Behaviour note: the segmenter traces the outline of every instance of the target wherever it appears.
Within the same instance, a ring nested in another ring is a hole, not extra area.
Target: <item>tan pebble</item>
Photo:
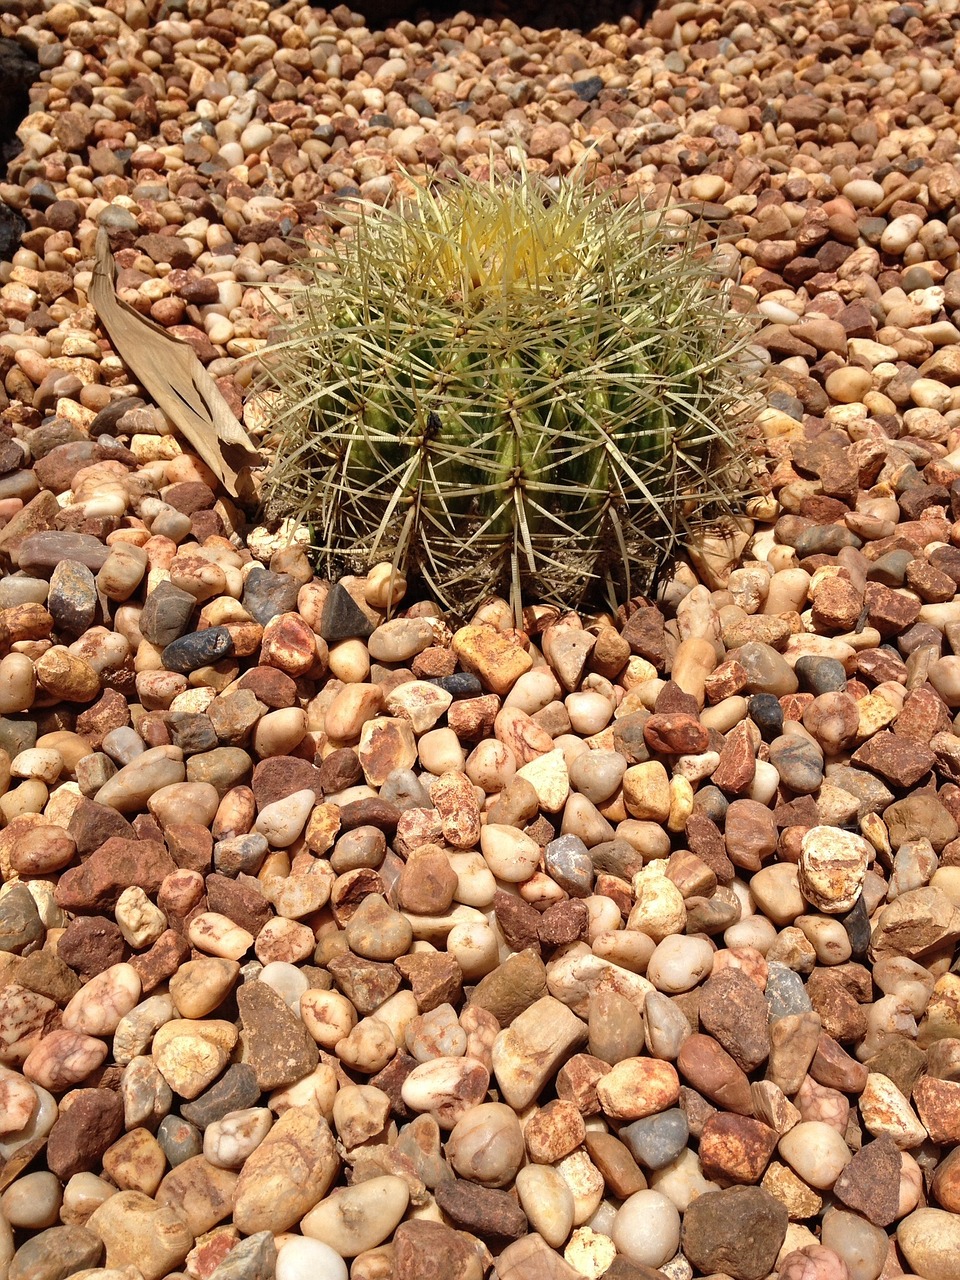
[[[192,945],[208,954],[235,961],[240,959],[253,945],[253,936],[246,930],[237,925],[226,916],[213,912],[203,912],[192,920],[188,927],[188,937]]]
[[[644,1058],[627,1058],[617,1064],[598,1082],[597,1091],[604,1113],[616,1119],[634,1120],[666,1110],[678,1100],[680,1085],[676,1070],[670,1063]]]
[[[573,1193],[561,1174],[555,1169],[547,1165],[529,1164],[518,1172],[516,1183],[518,1196],[532,1228],[553,1248],[560,1248],[567,1239],[573,1226],[575,1206]]]
[[[63,1011],[62,1025],[68,1030],[90,1036],[105,1036],[113,1034],[122,1018],[132,1010],[140,998],[141,982],[139,972],[130,964],[118,963],[93,976],[72,998]]]
[[[353,1257],[380,1244],[391,1235],[406,1211],[410,1198],[407,1182],[397,1175],[385,1175],[335,1190],[305,1215],[300,1229],[305,1236],[326,1243],[342,1257]]]

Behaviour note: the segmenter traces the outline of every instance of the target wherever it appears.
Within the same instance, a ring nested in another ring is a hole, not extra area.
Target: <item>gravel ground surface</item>
[[[699,1274],[743,1280],[959,1280],[960,1262],[960,735],[960,199],[956,2],[678,4],[581,29],[459,14],[379,27],[355,14],[252,1],[6,1],[0,33],[35,51],[42,69],[0,196],[8,208],[0,286],[0,1205],[1,1280],[346,1280],[687,1280]],[[461,627],[428,602],[405,601],[385,568],[332,585],[315,579],[303,550],[244,520],[112,353],[88,299],[97,227],[108,228],[124,300],[191,345],[253,434],[269,441],[269,413],[243,401],[297,242],[337,234],[344,196],[389,203],[419,174],[485,168],[495,162],[562,174],[586,155],[595,176],[704,227],[744,307],[759,308],[763,404],[757,422],[770,480],[731,546],[708,545],[651,600],[631,600],[617,617],[564,615],[531,602],[522,629],[496,600]]]

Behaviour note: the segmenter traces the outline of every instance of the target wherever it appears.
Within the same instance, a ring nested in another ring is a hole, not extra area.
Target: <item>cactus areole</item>
[[[265,482],[266,512],[309,526],[325,571],[364,571],[374,561],[392,560],[402,571],[419,573],[436,597],[460,612],[493,590],[572,605],[606,585],[606,596],[644,589],[679,535],[736,501],[744,486],[744,351],[753,326],[729,307],[726,283],[692,236],[575,178],[551,184],[524,172],[511,179],[458,179],[408,200],[395,209],[360,208],[346,234],[310,255],[268,362],[271,386],[265,395],[275,460]]]

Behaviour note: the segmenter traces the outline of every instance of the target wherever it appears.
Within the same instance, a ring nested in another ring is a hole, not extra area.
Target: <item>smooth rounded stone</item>
[[[46,932],[32,895],[26,885],[14,883],[0,899],[0,952],[17,954],[41,940]]]
[[[692,1201],[684,1213],[682,1243],[683,1253],[697,1270],[705,1274],[726,1274],[737,1280],[761,1280],[775,1269],[777,1257],[787,1233],[788,1215],[787,1207],[759,1187],[739,1186],[703,1195]]]
[[[111,730],[103,736],[102,746],[103,752],[122,767],[129,764],[147,750],[146,745],[143,740],[135,730],[128,726],[124,726]]]
[[[457,1122],[450,1134],[446,1146],[447,1157],[459,1176],[482,1185],[497,1188],[510,1185],[524,1160],[524,1137],[518,1120],[512,1109],[501,1103],[483,1103],[466,1112]]]
[[[769,960],[766,984],[764,994],[769,1010],[769,1020],[771,1024],[783,1018],[808,1012],[812,1009],[811,999],[800,975],[785,965]]]
[[[685,1146],[689,1135],[689,1130],[685,1112],[680,1108],[673,1108],[659,1114],[638,1120],[622,1128],[619,1134],[621,1141],[625,1142],[638,1163],[650,1169],[660,1169],[674,1160]]]
[[[783,785],[798,795],[812,794],[819,788],[823,780],[824,766],[823,753],[815,743],[804,737],[785,735],[774,740],[769,747],[769,761],[775,768]]]
[[[796,1174],[811,1186],[819,1190],[829,1190],[851,1158],[851,1153],[837,1129],[821,1121],[804,1121],[798,1124],[780,1139],[779,1152]]]
[[[647,992],[644,1003],[644,1031],[646,1048],[652,1057],[675,1062],[683,1044],[690,1035],[692,1030],[689,1020],[673,1001],[659,991]]]
[[[348,1280],[348,1268],[342,1257],[331,1247],[318,1240],[289,1235],[279,1245],[275,1274],[276,1280]]]
[[[851,1280],[876,1280],[884,1268],[888,1254],[888,1238],[886,1232],[859,1215],[831,1206],[823,1215],[820,1240],[824,1246],[833,1250],[846,1265]]]
[[[389,906],[380,894],[368,894],[357,908],[346,927],[345,934],[347,943],[354,954],[375,961],[392,961],[407,952],[413,939],[413,930],[406,917]]]
[[[222,1169],[239,1169],[254,1150],[258,1147],[272,1127],[274,1117],[270,1109],[261,1107],[230,1112],[221,1119],[214,1122],[205,1129],[203,1137],[203,1155],[210,1164]]]
[[[375,662],[396,663],[407,662],[434,642],[435,632],[433,624],[426,618],[399,618],[381,624],[368,636],[367,645],[371,657]]]
[[[186,962],[170,977],[169,992],[181,1017],[197,1019],[204,1018],[218,1006],[232,989],[239,973],[240,967],[238,961],[212,956]]]
[[[139,972],[129,963],[120,963],[111,966],[93,977],[73,996],[63,1011],[62,1025],[67,1030],[90,1036],[109,1036],[115,1032],[121,1019],[133,1010],[140,998],[142,984]]]
[[[795,673],[780,653],[767,644],[756,642],[748,642],[735,651],[736,659],[743,668],[746,675],[746,681],[743,692],[747,694],[770,693],[777,697],[788,695],[797,691],[798,683]]]
[[[480,846],[484,859],[494,876],[509,883],[520,883],[529,879],[538,868],[540,859],[540,847],[533,839],[514,827],[495,823],[488,823],[481,829]]]
[[[311,788],[305,788],[266,805],[261,809],[254,826],[254,833],[264,835],[271,848],[284,849],[293,844],[301,834],[316,803],[316,794]]]
[[[578,756],[569,766],[570,783],[574,790],[595,804],[601,804],[615,793],[621,782],[627,767],[627,761],[619,752],[598,750],[586,752]]]
[[[24,1175],[12,1183],[0,1198],[0,1211],[12,1227],[23,1229],[38,1230],[54,1226],[59,1220],[59,1213],[63,1197],[59,1179],[51,1172],[45,1170]]]
[[[773,694],[759,693],[751,696],[748,702],[748,714],[760,731],[764,741],[770,742],[782,733],[784,720],[782,708],[779,701]]]
[[[716,950],[706,938],[671,935],[658,943],[648,964],[646,976],[661,993],[674,994],[690,990],[710,974]]]
[[[294,964],[283,961],[272,961],[265,965],[260,974],[259,981],[272,988],[284,1001],[288,1008],[298,1012],[301,997],[310,987],[310,980],[306,974]]]
[[[121,813],[137,813],[146,809],[151,796],[162,788],[183,781],[186,773],[181,748],[169,746],[159,746],[143,752],[130,764],[123,766],[94,796],[96,803],[116,810]]]
[[[884,190],[880,183],[869,179],[852,179],[841,188],[841,194],[853,204],[855,208],[873,209],[884,200],[885,196]]]
[[[117,1188],[102,1178],[88,1172],[73,1175],[67,1182],[63,1190],[63,1200],[60,1216],[65,1225],[85,1225],[91,1213],[101,1204],[116,1192]]]
[[[842,663],[835,658],[804,655],[799,657],[794,665],[794,670],[804,691],[811,692],[816,696],[834,692],[845,692],[847,683],[847,675]]]
[[[300,1225],[303,1235],[327,1244],[342,1257],[353,1257],[380,1244],[391,1235],[406,1211],[409,1200],[409,1190],[405,1179],[395,1175],[387,1175],[367,1180],[332,1192],[305,1216]]]
[[[650,1180],[652,1189],[656,1190],[671,1200],[681,1214],[685,1213],[691,1202],[702,1194],[719,1189],[717,1185],[704,1177],[697,1153],[686,1146],[673,1160],[658,1170],[652,1171]]]
[[[56,1226],[43,1231],[29,1239],[18,1248],[10,1264],[8,1275],[11,1280],[55,1280],[99,1265],[103,1257],[104,1247],[94,1231],[81,1226]]]
[[[844,366],[829,373],[824,384],[825,390],[832,400],[839,404],[862,402],[864,396],[873,388],[873,377],[870,371],[854,366]]]
[[[179,823],[194,823],[207,829],[215,818],[220,801],[217,789],[207,782],[179,782],[159,789],[151,797],[148,803],[148,810],[157,821],[164,832],[172,825]]]
[[[925,1207],[917,1209],[899,1222],[897,1229],[897,1242],[912,1272],[926,1280],[957,1280],[960,1275],[960,1217],[946,1210]]]
[[[199,1129],[193,1124],[175,1115],[169,1115],[161,1121],[157,1131],[157,1139],[171,1168],[175,1168],[202,1153],[202,1139]]]
[[[811,905],[828,914],[844,914],[852,909],[860,895],[867,869],[874,856],[874,849],[863,836],[826,826],[814,826],[802,836],[798,884],[802,894]]]
[[[194,1237],[183,1215],[173,1207],[162,1207],[149,1197],[137,1191],[120,1191],[97,1208],[88,1221],[88,1229],[100,1237],[106,1249],[106,1267],[122,1269],[127,1266],[135,1266],[146,1280],[161,1280],[179,1267],[194,1244]]]
[[[575,1202],[573,1194],[564,1178],[556,1169],[548,1165],[530,1164],[520,1170],[516,1178],[516,1187],[520,1202],[533,1230],[539,1233],[551,1248],[561,1248],[569,1236],[574,1224]]]
[[[36,1114],[39,1106],[39,1098],[36,1089],[16,1071],[0,1066],[0,1139],[10,1134],[16,1134],[29,1124]]]
[[[36,688],[36,679],[33,663],[26,654],[10,653],[0,660],[0,714],[8,715],[29,710],[33,704]]]
[[[161,661],[165,670],[187,675],[204,667],[211,666],[231,656],[235,650],[233,636],[227,627],[221,626],[183,635],[167,644],[162,650]]]
[[[246,1160],[236,1187],[234,1223],[245,1235],[266,1229],[278,1233],[287,1230],[302,1219],[327,1193],[339,1169],[339,1160],[334,1139],[327,1123],[313,1106],[294,1106],[284,1112],[261,1143]]]
[[[638,1191],[625,1200],[617,1212],[612,1231],[612,1238],[617,1250],[631,1262],[643,1267],[658,1268],[674,1256],[680,1244],[680,1216],[672,1202],[655,1190]]]

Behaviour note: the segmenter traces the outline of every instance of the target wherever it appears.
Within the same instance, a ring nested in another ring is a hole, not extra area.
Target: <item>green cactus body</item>
[[[517,584],[546,599],[575,604],[597,582],[617,583],[621,590],[645,588],[655,557],[685,531],[685,512],[693,506],[700,520],[728,507],[743,487],[743,351],[754,326],[726,307],[709,262],[694,257],[677,231],[572,179],[552,193],[537,179],[524,173],[514,182],[455,181],[438,193],[423,190],[403,211],[368,210],[359,217],[351,238],[303,264],[307,280],[292,296],[285,334],[269,365],[274,408],[276,460],[266,482],[267,513],[309,523],[331,568],[345,562],[362,571],[374,559],[394,559],[404,571],[420,569],[432,589],[451,606],[468,608],[486,592]]]

